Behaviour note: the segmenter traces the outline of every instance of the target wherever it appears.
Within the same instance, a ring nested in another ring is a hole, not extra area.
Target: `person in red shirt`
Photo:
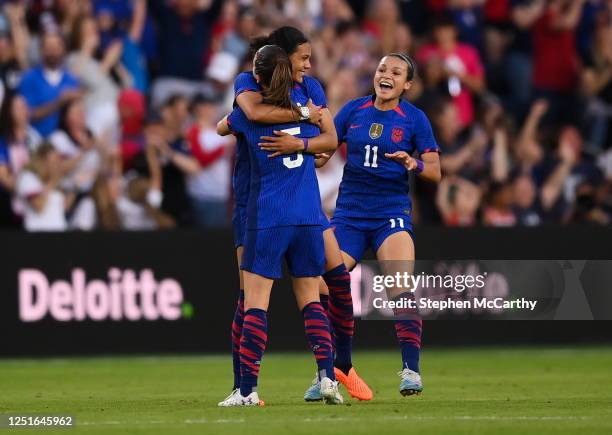
[[[550,0],[543,13],[535,23],[532,31],[533,51],[533,82],[536,96],[546,98],[552,103],[548,121],[570,121],[576,108],[573,94],[578,83],[579,62],[576,44],[575,30],[579,22],[585,0]]]
[[[474,47],[457,41],[457,30],[452,16],[444,15],[435,23],[433,31],[434,42],[423,46],[417,54],[417,61],[421,64],[426,64],[430,62],[443,62],[444,72],[444,77],[448,91],[458,112],[462,128],[467,126],[474,120],[474,106],[473,95],[482,93],[485,88],[484,71],[478,52]]]

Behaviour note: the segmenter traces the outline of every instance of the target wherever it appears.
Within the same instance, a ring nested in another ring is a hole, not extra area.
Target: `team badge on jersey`
[[[401,128],[393,128],[391,138],[394,143],[398,143],[402,141],[404,132],[405,131]]]
[[[370,127],[369,134],[370,138],[373,139],[377,139],[381,137],[383,130],[383,125],[379,123],[372,123]]]

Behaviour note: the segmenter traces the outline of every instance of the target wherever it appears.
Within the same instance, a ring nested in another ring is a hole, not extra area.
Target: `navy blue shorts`
[[[246,206],[242,206],[235,204],[233,211],[232,218],[232,222],[234,241],[235,248],[237,248],[244,245],[244,241],[247,227],[247,219]]]
[[[235,248],[237,248],[244,245],[244,240],[247,229],[247,217],[246,206],[242,206],[235,204],[232,217],[232,222],[234,241]],[[326,215],[321,211],[320,221],[324,231],[332,227]]]
[[[286,261],[290,272],[293,277],[315,277],[324,274],[325,260],[323,233],[323,227],[319,225],[306,225],[304,226],[294,226],[278,227],[255,230],[247,230],[244,242],[244,250],[241,269],[272,279],[278,279],[282,277],[282,265],[283,257]]]
[[[375,254],[385,240],[394,233],[405,231],[413,238],[412,226],[411,219],[404,215],[394,218],[370,219],[341,217],[333,216],[331,223],[334,228],[334,233],[341,250],[345,252],[358,262],[360,262],[366,250],[370,247]]]

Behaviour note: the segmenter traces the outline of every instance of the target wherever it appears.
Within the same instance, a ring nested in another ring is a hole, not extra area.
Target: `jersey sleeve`
[[[262,91],[260,87],[252,73],[247,72],[243,72],[237,76],[234,82],[234,98],[237,98],[241,93],[249,91],[256,92]]]
[[[327,99],[325,93],[322,86],[318,80],[314,78],[310,77],[305,77],[307,88],[308,96],[316,106],[321,106],[325,108],[327,107]]]
[[[227,117],[227,123],[230,130],[232,134],[237,135],[245,131],[245,125],[244,116],[242,116],[242,112],[239,108],[235,108]]]
[[[352,101],[344,105],[340,111],[335,115],[334,122],[337,134],[339,144],[345,141],[345,136],[348,130],[350,119],[353,112],[354,102]]]
[[[419,110],[416,115],[414,133],[412,140],[413,140],[413,145],[420,155],[431,152],[440,152],[439,147],[434,137],[431,125],[423,111]]]

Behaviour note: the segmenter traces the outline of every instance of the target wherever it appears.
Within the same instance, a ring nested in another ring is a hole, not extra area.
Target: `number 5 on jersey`
[[[291,169],[301,166],[304,160],[304,158],[301,152],[298,152],[294,160],[290,157],[284,157],[282,161],[284,166]],[[281,131],[293,136],[300,134],[300,127],[296,127],[292,128],[281,130]]]

